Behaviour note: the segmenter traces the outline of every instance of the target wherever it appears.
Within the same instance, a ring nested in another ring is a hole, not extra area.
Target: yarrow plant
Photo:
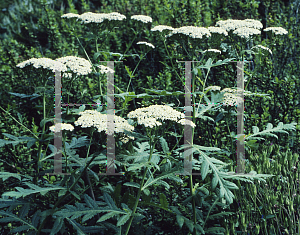
[[[132,18],[131,19],[138,21],[140,21],[144,23],[152,23],[152,18],[148,16],[142,15],[134,15],[130,17]]]
[[[271,32],[275,34],[276,35],[285,35],[289,32],[288,31],[281,27],[269,27],[263,30],[266,32]]]
[[[195,110],[195,97],[200,93],[199,106],[203,97],[208,104],[209,100],[206,94],[211,91],[212,103],[235,104],[243,102],[237,93],[244,92],[245,96],[253,94],[243,90],[227,88],[221,90],[221,86],[213,86],[205,87],[209,72],[212,67],[226,64],[235,58],[220,60],[215,63],[212,58],[206,58],[208,54],[214,57],[221,53],[219,42],[215,43],[216,38],[221,37],[227,39],[235,34],[241,37],[248,37],[258,34],[257,31],[261,30],[262,25],[259,21],[247,19],[243,21],[234,20],[220,21],[213,27],[208,28],[193,26],[184,26],[176,29],[169,26],[159,25],[151,29],[152,32],[157,32],[161,34],[165,44],[166,38],[177,40],[178,36],[183,39],[182,47],[186,41],[187,48],[195,52],[197,47],[206,54],[202,56],[199,67],[193,67],[192,94],[193,107],[192,121],[187,119],[184,113],[179,112],[168,105],[152,105],[129,112],[127,116],[130,120],[123,119],[124,105],[121,116],[103,114],[96,110],[88,110],[82,111],[82,107],[74,113],[80,116],[77,120],[73,117],[72,121],[77,128],[88,128],[109,134],[118,134],[124,144],[139,134],[134,132],[135,125],[143,125],[148,135],[144,143],[136,142],[141,148],[126,158],[123,153],[125,173],[145,170],[140,184],[131,181],[121,185],[128,187],[138,188],[137,194],[128,194],[131,199],[135,198],[133,208],[128,208],[126,200],[117,206],[109,194],[105,193],[103,197],[107,206],[101,208],[94,198],[87,196],[85,190],[77,184],[87,170],[93,173],[91,166],[95,158],[100,155],[97,151],[89,156],[92,137],[89,144],[84,142],[84,137],[74,140],[68,146],[70,151],[65,152],[67,167],[67,155],[71,155],[78,163],[73,165],[79,168],[72,172],[72,177],[70,181],[66,177],[66,187],[62,184],[48,185],[53,190],[59,190],[59,200],[50,208],[47,216],[42,218],[35,232],[39,235],[49,220],[56,218],[52,232],[53,234],[61,231],[55,231],[56,225],[66,218],[75,224],[73,219],[78,217],[78,211],[84,215],[82,221],[85,222],[100,212],[105,214],[96,222],[100,223],[116,215],[118,220],[117,225],[122,233],[122,226],[127,223],[124,235],[129,233],[130,227],[134,218],[139,217],[142,210],[137,211],[139,201],[145,201],[140,199],[142,191],[147,199],[150,194],[149,186],[161,185],[169,189],[169,184],[162,179],[167,178],[182,183],[181,179],[173,174],[178,172],[176,163],[172,162],[173,155],[179,159],[184,155],[178,151],[173,152],[179,140],[171,151],[168,142],[163,138],[168,132],[168,127],[173,124],[192,127],[192,137],[197,126],[196,118],[205,118],[203,113],[210,109]],[[209,148],[193,144],[193,139],[189,146],[199,152],[199,158],[191,161],[193,169],[201,170],[201,178],[204,182],[207,175],[212,173],[211,187],[218,199],[229,203],[233,202],[233,189],[238,189],[237,185],[227,180],[221,166],[224,162],[208,156],[205,151]],[[116,72],[109,67],[92,63],[83,47],[80,43],[89,61],[79,57],[71,56],[64,57],[54,60],[43,58],[23,62],[17,66],[21,68],[31,64],[35,68],[42,68],[54,73],[57,68],[63,73],[62,81],[74,75],[79,76],[89,75],[93,69],[99,76],[98,70],[103,75]],[[206,185],[193,184],[192,175],[189,175],[190,198],[193,215],[191,221],[182,215],[177,208],[172,206],[170,210],[162,193],[159,200],[162,204],[158,206],[176,214],[177,221],[182,226],[185,222],[194,234],[203,233],[208,216],[204,221],[199,221],[197,214],[203,213],[196,208],[196,203],[203,200],[203,196],[200,191],[207,192]],[[107,14],[86,12],[81,15],[70,13],[61,16],[65,19],[75,19],[91,28],[96,38],[96,52],[93,59],[97,60],[99,54],[97,41],[99,34],[98,26],[105,26],[111,21],[118,23],[127,18],[123,15],[115,12]],[[50,127],[50,131],[55,132],[62,130],[64,135],[68,131],[75,131],[74,125],[62,123]],[[79,207],[75,209],[70,205],[60,208],[69,196],[79,199],[85,198],[85,203],[75,205]],[[199,79],[203,87],[202,92],[195,92],[195,77],[206,70],[204,83]],[[88,147],[85,161],[72,150],[76,145]],[[134,15],[130,19],[144,23],[152,23],[152,17],[140,15]],[[40,163],[42,145],[48,136],[41,137],[37,160],[37,180],[39,175]],[[260,179],[266,175],[252,176],[237,176],[231,178],[244,180],[243,178]],[[138,42],[138,44],[150,50],[156,47],[149,42]],[[45,125],[47,121],[44,95],[44,105],[43,136],[45,132]],[[155,145],[159,139],[163,152],[159,154],[156,152]],[[130,74],[128,67],[125,67],[130,77],[129,85],[135,70]],[[210,147],[208,151],[221,151],[217,148]],[[154,179],[157,170],[163,173]],[[127,159],[133,160],[126,169]],[[113,123],[114,129],[109,129],[107,125]],[[222,100],[217,92],[224,94]],[[266,49],[259,45],[253,48]],[[131,132],[132,136],[128,136],[126,132]],[[182,146],[176,150],[180,150],[187,146]],[[226,50],[222,50],[222,54],[226,54]],[[95,165],[100,164],[97,159]],[[31,187],[37,189],[36,184]],[[190,42],[196,42],[193,46]],[[128,92],[128,86],[124,98]],[[28,188],[22,192],[28,192]],[[17,195],[17,191],[11,193]],[[175,164],[176,168],[171,169]],[[204,64],[203,59],[207,59]],[[114,118],[109,120],[109,116]]]
[[[171,30],[169,31],[174,30],[174,28],[169,26],[163,25],[159,25],[157,26],[156,26],[150,30],[152,31],[155,32],[153,31],[157,31],[161,32],[165,30]]]
[[[137,121],[139,125],[144,125],[148,127],[152,128],[156,126],[162,125],[162,123],[156,120],[159,119],[163,121],[168,120],[177,122],[181,124],[185,121],[185,115],[175,110],[171,107],[166,105],[150,105],[152,106],[137,109],[134,111],[129,112],[127,116],[129,118],[137,118]],[[195,123],[189,122],[191,126],[195,127]]]
[[[74,130],[74,126],[70,124],[62,123],[61,124],[57,124],[50,127],[49,129],[53,132],[60,132],[60,130],[65,130],[72,131]],[[61,127],[59,130],[59,126]]]
[[[208,49],[202,52],[203,54],[207,52],[212,52],[221,54],[221,51],[216,49]]]
[[[257,45],[253,47],[252,46],[251,50],[255,49],[259,49],[257,50],[262,49],[265,51],[268,51],[272,56],[272,51],[268,48],[261,45]]]
[[[102,114],[99,112],[95,110],[87,110],[78,114],[82,116],[78,118],[78,120],[73,123],[77,126],[81,126],[83,128],[93,127],[97,129],[98,133],[99,132],[105,131],[107,135],[108,134],[112,135],[114,131],[110,130],[107,130],[107,122],[108,122],[107,118],[107,114]],[[117,133],[124,132],[124,130],[131,132],[134,130],[134,127],[129,124],[124,118],[115,115],[113,116],[114,120],[115,126],[114,132]]]
[[[86,75],[91,73],[92,71],[92,66],[89,61],[83,58],[81,58],[73,56],[66,56],[55,60],[63,64],[76,75]]]
[[[137,43],[138,45],[142,44],[140,45],[145,45],[149,47],[152,47],[154,50],[155,46],[153,44],[142,41],[141,41]]]
[[[98,66],[96,66],[100,69],[100,73],[102,74],[112,73],[116,72],[112,69],[106,66],[100,65]]]
[[[189,26],[184,26],[182,27],[173,29],[166,37],[170,37],[176,34],[182,34],[190,37],[196,39],[201,39],[204,37],[210,37],[211,35],[211,34],[208,29],[203,27]]]
[[[67,71],[67,67],[60,62],[47,58],[32,58],[28,60],[27,60],[16,65],[16,67],[23,68],[27,66],[32,65],[35,69],[41,68],[45,69],[50,70],[55,73],[56,70],[64,72]]]

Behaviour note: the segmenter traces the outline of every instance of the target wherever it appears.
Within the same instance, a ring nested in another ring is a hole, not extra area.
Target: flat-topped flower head
[[[239,28],[233,31],[233,34],[235,34],[240,37],[245,39],[249,39],[249,37],[253,35],[257,35],[261,34],[261,31],[253,28],[243,27],[241,28]]]
[[[108,134],[112,135],[114,133],[113,132],[117,133],[124,132],[124,130],[131,132],[134,130],[134,127],[129,124],[125,119],[115,115],[109,115],[109,118],[113,118],[114,122],[114,131],[113,130],[107,130],[107,124],[109,121],[107,118],[107,114],[102,114],[99,112],[95,110],[87,110],[78,114],[82,116],[80,117],[73,123],[77,126],[79,125],[83,128],[92,127],[96,128],[99,132],[105,131],[107,135]]]
[[[75,74],[78,75],[86,75],[92,72],[92,66],[89,61],[83,58],[81,58],[73,56],[65,56],[67,57],[62,57],[55,60],[58,61],[64,64],[70,70]]]
[[[227,31],[236,30],[236,29],[245,27],[249,28],[258,29],[262,29],[263,27],[262,23],[260,21],[251,19],[242,20],[238,20],[228,19],[229,20],[222,21],[222,20],[217,22],[216,25],[218,27],[220,27],[226,30]]]
[[[68,13],[63,15],[62,14],[61,18],[79,18],[79,15],[77,14],[72,13]]]
[[[220,27],[208,27],[209,32],[212,34],[217,34],[221,35],[228,36],[228,32],[224,29]]]
[[[100,68],[100,73],[103,74],[109,73],[113,73],[116,72],[112,69],[106,66],[100,65],[96,67]]]
[[[175,29],[169,26],[161,25],[157,25],[159,26],[156,26],[150,30],[153,31],[157,31],[162,32],[164,30],[170,30],[171,31]]]
[[[219,86],[210,86],[206,88],[205,89],[205,90],[218,91],[220,91],[221,87]]]
[[[203,27],[189,26],[184,26],[182,27],[173,29],[171,33],[166,36],[166,37],[170,37],[176,34],[182,34],[190,37],[196,39],[201,39],[204,37],[211,37],[211,34],[208,29]]]
[[[206,50],[202,52],[203,54],[209,52],[217,53],[221,54],[221,51],[216,49],[209,49],[207,50]]]
[[[78,19],[82,21],[80,22],[85,24],[92,23],[101,23],[105,20],[110,20],[108,21],[115,20],[121,21],[126,18],[127,17],[121,14],[116,12],[108,13],[109,14],[103,13],[98,13],[86,12],[79,16]]]
[[[238,104],[243,102],[243,98],[241,96],[242,92],[244,96],[250,96],[253,94],[249,91],[247,91],[240,89],[242,88],[234,88],[236,89],[229,88],[225,88],[220,92],[224,93],[223,102],[223,104],[228,105],[238,105]]]
[[[269,32],[269,31],[275,34],[276,35],[283,35],[288,34],[288,31],[281,27],[269,27],[265,29],[264,30],[264,31]]]
[[[184,125],[189,125],[193,127],[193,128],[197,126],[190,120],[186,119],[182,119],[178,121],[179,124]]]
[[[272,53],[272,51],[268,48],[261,45],[257,45],[251,48],[252,49],[263,49],[264,51],[268,51],[271,55]]]
[[[36,69],[41,68],[53,71],[54,72],[57,70],[63,72],[67,71],[67,67],[62,63],[58,61],[53,60],[48,58],[32,58],[30,59],[25,61],[18,64],[17,67],[22,68],[31,65]]]
[[[166,105],[150,105],[152,106],[137,109],[128,113],[127,117],[130,118],[137,118],[137,121],[139,125],[143,125],[146,127],[154,128],[153,127],[162,125],[162,123],[156,120],[164,121],[167,120],[178,122],[178,124],[181,119],[185,119],[185,115],[182,113],[175,110],[171,107]]]
[[[138,21],[140,21],[144,23],[152,23],[152,18],[148,16],[142,15],[134,15],[130,17],[132,18],[131,19]]]
[[[143,44],[153,48],[154,50],[155,46],[150,43],[144,42],[145,41],[141,41],[136,44]]]
[[[74,126],[70,124],[62,123],[54,125],[49,128],[52,132],[60,132],[60,130],[64,130],[72,131],[74,130]],[[60,129],[59,128],[60,125]]]

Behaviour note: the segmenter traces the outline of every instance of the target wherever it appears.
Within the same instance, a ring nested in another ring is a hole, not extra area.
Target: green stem
[[[130,76],[130,79],[126,92],[128,92],[129,87],[131,80],[134,76],[133,75],[135,72],[139,64],[143,58],[143,55],[141,55],[140,59],[134,70]],[[146,57],[147,52],[145,55]]]
[[[192,197],[192,202],[193,216],[193,220],[195,226],[197,223],[196,213],[195,202],[195,198],[193,194],[193,185],[192,174],[190,174],[189,177],[190,193]],[[196,123],[195,110],[195,98],[193,94],[192,97],[192,103],[194,104],[193,107],[193,122]],[[194,93],[195,87],[195,77],[192,82],[192,93]],[[194,128],[192,128],[192,136],[191,145],[193,145],[194,132]],[[198,234],[197,233],[195,228],[194,227],[193,234],[194,235]],[[194,155],[191,155],[191,159],[193,156]],[[189,160],[192,161],[192,159]]]
[[[31,132],[35,139],[38,140],[40,139],[29,129],[21,123],[18,121],[12,116],[8,113],[9,112],[5,110],[0,106],[1,109],[6,113],[15,121],[26,129],[30,132]]]
[[[128,46],[123,54],[120,58],[119,60],[120,60],[124,57],[122,56],[126,54],[126,53],[129,49],[133,43],[137,36],[137,35],[136,33],[134,38],[131,42],[129,46]]]
[[[206,81],[208,77],[208,75],[210,71],[210,67],[209,67],[207,72],[203,86],[202,92],[204,93],[204,92]],[[200,95],[200,99],[198,105],[196,113],[197,112],[198,114],[198,111],[201,101],[203,97],[203,95]],[[194,96],[193,97],[194,99]],[[195,108],[195,105],[194,106]]]
[[[72,193],[68,192],[58,200],[51,210],[50,213],[43,221],[40,225],[37,232],[37,235],[39,235],[43,227],[47,221],[55,212],[55,210],[59,205],[62,202]],[[73,189],[73,188],[77,183],[81,177],[82,175],[88,167],[96,157],[98,155],[94,155],[90,161],[86,165],[80,174],[72,185],[70,186],[69,191]]]
[[[146,174],[148,170],[148,165],[145,169],[142,179],[137,196],[133,209],[131,215],[129,222],[129,223],[126,230],[125,235],[127,235],[130,229],[130,227],[132,223],[134,216],[134,214],[138,205],[141,194],[141,192],[144,182]],[[151,160],[154,148],[156,142],[155,142],[152,147],[152,138],[150,134],[150,155],[148,161],[149,162]]]
[[[181,78],[177,72],[174,67],[174,65],[171,58],[166,45],[165,40],[166,39],[163,40],[165,48],[169,58],[170,58],[170,61],[173,69],[180,80],[184,83],[184,82]]]

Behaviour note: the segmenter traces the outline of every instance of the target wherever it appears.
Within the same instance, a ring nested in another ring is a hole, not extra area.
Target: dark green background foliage
[[[146,55],[138,67],[129,89],[137,94],[145,93],[144,88],[171,91],[184,91],[183,87],[176,76],[161,38],[149,30],[156,25],[164,25],[178,27],[191,25],[205,27],[214,26],[217,21],[229,19],[253,19],[260,20],[265,28],[281,26],[289,32],[287,36],[279,37],[275,40],[264,33],[258,41],[272,50],[273,55],[261,60],[255,57],[246,58],[254,62],[245,65],[245,70],[252,73],[253,77],[245,75],[250,82],[247,91],[269,94],[271,99],[256,97],[245,98],[245,134],[252,133],[251,127],[256,126],[263,129],[268,122],[276,126],[279,122],[288,123],[300,121],[299,92],[300,87],[299,74],[299,21],[298,10],[300,6],[300,0],[287,1],[223,0],[184,1],[162,0],[83,1],[59,0],[40,1],[36,0],[16,1],[2,0],[0,4],[0,105],[20,122],[38,132],[39,124],[42,119],[41,103],[39,99],[21,98],[8,93],[12,92],[30,95],[34,92],[34,85],[28,82],[28,75],[15,66],[20,62],[33,58],[47,57],[52,59],[71,55],[86,58],[85,53],[61,16],[66,13],[74,13],[81,14],[88,11],[102,13],[118,12],[127,16],[120,30],[115,29],[111,32],[103,31],[102,38],[107,38],[99,50],[123,54],[135,35],[130,28],[139,29],[142,25],[129,20],[131,15],[140,14],[151,16],[153,20],[152,25],[147,24],[147,29],[138,35],[127,54],[138,54],[139,47],[135,42],[144,41],[153,43],[156,48]],[[235,161],[235,146],[231,144],[233,136],[226,127],[226,120],[231,130],[236,130],[237,121],[225,118],[216,124],[198,119],[194,143],[204,146],[218,147],[230,151],[231,155],[228,161]],[[1,160],[0,165],[1,171],[29,174],[35,170],[30,167],[30,156],[37,154],[38,145],[28,149],[23,145],[7,145],[0,149]],[[223,88],[236,86],[236,64],[232,63],[228,65],[213,68],[206,85],[218,85]],[[115,83],[122,91],[126,91],[129,78],[125,65],[133,71],[140,58],[134,57],[127,57],[122,64],[115,66]],[[289,135],[278,133],[279,139],[272,138],[271,142],[281,148],[282,153],[288,149],[295,153],[299,153],[299,127]],[[87,103],[97,92],[91,79],[88,85],[83,82],[77,82],[77,88],[70,99],[70,103]],[[1,132],[17,136],[31,135],[28,131],[18,124],[1,110],[0,121]],[[129,111],[142,105],[172,103],[183,106],[184,96],[159,98],[135,99],[129,102]],[[166,222],[167,214],[155,213],[155,209],[150,208],[148,212],[156,218],[149,219],[153,225],[153,230],[158,232],[167,223],[171,229],[176,222],[174,217]],[[168,50],[172,53],[178,52],[171,59],[184,79],[184,63],[177,64],[176,60],[190,60],[183,54],[182,45],[169,44],[167,40]],[[95,45],[89,43],[90,35],[84,33],[83,26],[76,24],[75,30],[89,56],[96,54]],[[182,198],[188,197],[188,192],[178,192],[182,187],[174,185],[167,196],[177,195],[175,199],[171,199],[173,204],[180,204]],[[116,57],[101,54],[98,60],[116,60]],[[15,187],[15,180],[5,181],[5,186],[11,188]],[[88,89],[87,96],[79,100],[80,92],[84,88]],[[187,234],[188,229],[177,232],[177,228],[168,234]],[[117,178],[112,177],[109,182],[116,186],[118,182]],[[166,142],[174,144],[176,140],[171,135]],[[116,98],[116,109],[123,107]],[[49,99],[46,104],[53,107],[53,100]],[[220,59],[230,58],[226,52]],[[102,194],[100,190],[95,187],[95,194]],[[239,207],[235,204],[230,207],[234,211]],[[93,182],[100,188],[105,180],[101,183]],[[156,195],[164,189],[157,188]],[[203,183],[210,182],[209,176]],[[55,198],[49,197],[44,203]],[[231,219],[231,223],[236,223],[236,219]],[[2,233],[10,231],[3,228]],[[139,227],[135,227],[136,231],[141,231]],[[34,79],[35,73],[29,75]],[[249,153],[246,158],[254,155]],[[54,111],[47,116],[54,115]],[[1,186],[0,193],[4,192]],[[52,124],[47,123],[47,128]],[[135,174],[135,179],[140,179]],[[259,173],[265,173],[257,169]],[[226,225],[224,221],[220,224]]]

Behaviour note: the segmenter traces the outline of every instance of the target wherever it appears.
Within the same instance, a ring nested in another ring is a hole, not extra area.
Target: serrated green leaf
[[[138,183],[132,182],[126,182],[128,183],[124,183],[123,185],[133,187],[140,188],[140,185]]]
[[[102,222],[111,218],[117,214],[117,213],[113,211],[111,212],[110,212],[100,217],[100,219],[96,222],[98,223]]]
[[[212,180],[212,190],[214,190],[218,183],[218,178],[216,174],[214,174],[214,176]]]
[[[125,224],[128,220],[129,218],[130,220],[130,214],[125,214],[127,215],[123,215],[119,220],[118,219],[117,226],[121,226]]]
[[[184,217],[180,215],[177,214],[176,217],[177,223],[178,223],[180,228],[182,228],[184,221]]]
[[[55,221],[52,229],[50,235],[54,235],[58,233],[61,229],[64,222],[62,217],[57,217]]]
[[[202,163],[201,168],[201,175],[203,181],[206,177],[208,173],[209,169],[209,165],[208,161],[204,160]]]

